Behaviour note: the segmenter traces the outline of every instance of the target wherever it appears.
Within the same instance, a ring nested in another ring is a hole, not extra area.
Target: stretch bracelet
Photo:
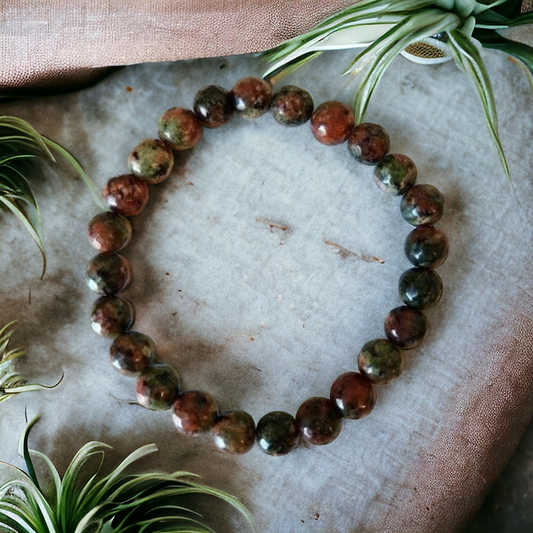
[[[368,123],[354,125],[354,115],[350,108],[340,102],[328,101],[315,108],[308,91],[291,85],[285,86],[274,94],[270,82],[254,77],[245,77],[238,81],[230,92],[216,85],[203,87],[194,98],[193,110],[177,107],[171,108],[162,115],[158,124],[159,139],[145,139],[133,149],[128,158],[129,173],[108,180],[103,192],[103,199],[109,210],[95,216],[88,224],[88,240],[100,253],[90,260],[86,273],[88,287],[101,295],[91,308],[91,327],[97,334],[114,339],[110,351],[110,360],[114,368],[123,375],[136,377],[136,398],[141,406],[154,410],[172,409],[172,418],[177,431],[190,436],[210,432],[217,447],[226,452],[240,454],[250,451],[256,442],[269,455],[284,455],[295,449],[302,441],[317,445],[329,444],[339,435],[343,418],[358,419],[370,414],[376,402],[375,385],[387,385],[401,374],[404,364],[402,351],[417,347],[426,335],[428,324],[422,310],[437,305],[442,293],[442,281],[434,269],[443,263],[449,253],[447,236],[433,225],[443,216],[444,197],[434,186],[416,184],[417,170],[412,160],[406,155],[389,153],[390,138],[381,126]],[[399,281],[399,295],[404,305],[392,309],[385,318],[384,328],[386,338],[371,340],[363,346],[357,357],[358,372],[347,372],[338,377],[331,387],[330,397],[313,397],[303,402],[294,416],[282,411],[270,412],[261,418],[256,427],[252,417],[243,410],[219,411],[217,400],[207,392],[182,389],[180,376],[173,367],[157,360],[155,343],[145,334],[131,330],[135,316],[134,304],[118,294],[130,285],[132,278],[129,260],[120,253],[132,240],[132,227],[127,217],[140,214],[149,200],[148,184],[158,184],[170,176],[174,163],[173,150],[188,150],[199,141],[204,127],[217,128],[228,122],[235,113],[245,118],[258,118],[270,110],[277,122],[287,126],[298,126],[310,121],[313,136],[322,144],[335,145],[347,142],[348,150],[356,161],[374,166],[374,179],[379,188],[390,195],[400,196],[401,217],[415,228],[405,239],[405,254],[414,266],[402,274]]]

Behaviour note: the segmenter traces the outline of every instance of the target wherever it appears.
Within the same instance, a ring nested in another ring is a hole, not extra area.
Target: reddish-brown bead
[[[232,89],[231,93],[234,109],[241,117],[248,118],[258,118],[265,114],[269,109],[272,96],[272,87],[268,82],[260,78],[249,76],[238,80]]]
[[[253,448],[255,441],[255,424],[253,418],[246,412],[241,410],[223,411],[215,424],[210,431],[215,444],[220,450],[233,454],[244,454],[248,452]]]
[[[118,177],[112,178],[106,183],[103,192],[103,199],[106,206],[114,212],[124,216],[133,216],[142,212],[148,203],[149,193],[146,183],[141,179],[131,174],[127,174]]]
[[[175,107],[166,111],[159,120],[158,127],[158,132],[159,136],[163,141],[167,142],[172,149],[177,150],[185,150],[193,147],[201,138],[203,129],[201,124],[194,112],[188,109],[180,107]]]
[[[348,140],[348,148],[351,155],[358,161],[362,163],[371,165],[376,164],[383,159],[390,149],[390,138],[387,132],[381,126],[370,123],[362,123],[355,127]]]
[[[420,310],[405,306],[400,306],[390,311],[385,319],[384,326],[385,334],[390,341],[401,349],[412,349],[418,346],[423,340],[427,332],[428,324],[426,317]]]
[[[128,219],[121,215],[109,212],[103,212],[92,218],[88,225],[87,232],[88,239],[91,245],[101,253],[109,253],[118,251],[124,248],[130,243],[132,236],[132,228]]]
[[[310,120],[314,107],[314,103],[310,94],[306,91],[298,87],[292,85],[288,85],[283,87],[273,95],[270,109],[273,116],[277,122],[283,125],[291,127],[299,126]]]
[[[311,119],[311,129],[314,136],[320,143],[327,145],[336,145],[345,142],[349,137],[354,127],[354,116],[353,112],[348,106],[336,101],[327,101],[316,108]]]
[[[210,85],[199,90],[195,96],[193,106],[194,111],[203,126],[211,128],[217,128],[227,123],[231,118],[234,111],[232,98],[230,92],[220,86],[214,85]]]
[[[338,377],[331,387],[330,398],[341,414],[344,418],[355,419],[359,419],[368,415],[374,408],[376,401],[376,392],[374,387],[368,379],[358,372],[347,372]]]
[[[330,443],[337,438],[340,433],[342,425],[342,418],[340,413],[330,399],[319,397],[314,397],[305,401],[299,408],[296,414],[296,420],[302,439],[314,445],[325,445]]]
[[[147,369],[151,364],[155,355],[156,348],[152,339],[146,335],[133,331],[122,333],[115,339],[110,349],[110,361],[113,367],[119,372],[124,375],[132,377],[137,375]]]
[[[172,417],[175,426],[179,432],[190,436],[194,436],[208,431],[213,427],[217,420],[218,414],[218,406],[214,397],[207,392],[197,391],[188,391],[179,395],[173,406],[173,413]]]

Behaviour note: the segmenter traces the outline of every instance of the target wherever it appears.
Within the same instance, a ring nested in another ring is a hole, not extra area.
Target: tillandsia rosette
[[[501,34],[505,29],[533,23],[533,13],[524,12],[531,3],[518,0],[477,1],[473,0],[361,0],[334,14],[317,25],[310,31],[286,41],[265,53],[267,60],[274,64],[265,72],[264,77],[274,80],[306,63],[324,51],[357,47],[364,47],[343,73],[355,75],[358,82],[354,98],[355,124],[363,122],[367,109],[377,85],[397,55],[413,44],[430,39],[443,54],[451,57],[459,68],[470,76],[480,96],[489,130],[497,149],[506,175],[511,177],[499,136],[497,114],[491,84],[479,48],[500,50],[513,58],[527,74],[533,87],[533,48],[525,44],[508,39]]]
[[[253,519],[246,507],[236,498],[223,491],[198,483],[195,475],[187,472],[128,474],[124,471],[141,458],[157,451],[156,445],[151,444],[138,448],[106,475],[100,473],[107,452],[112,447],[99,442],[89,442],[77,452],[62,477],[47,455],[29,448],[29,433],[39,417],[35,417],[28,425],[20,438],[19,451],[26,464],[27,473],[9,464],[0,462],[0,532],[19,533],[160,533],[169,532],[214,533],[213,529],[204,523],[200,514],[190,508],[192,496],[210,496],[226,502],[240,513],[253,531]],[[38,475],[34,460],[46,468],[46,475]]]

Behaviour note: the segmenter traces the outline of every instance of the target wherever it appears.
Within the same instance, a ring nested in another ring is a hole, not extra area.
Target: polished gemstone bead
[[[351,133],[354,127],[354,116],[353,112],[348,106],[336,101],[326,101],[315,109],[311,119],[311,130],[315,138],[321,143],[327,145],[336,145],[341,144],[347,140]]]
[[[279,123],[283,125],[292,127],[299,126],[307,122],[313,114],[314,104],[312,97],[308,92],[298,87],[292,85],[288,85],[283,87],[273,95],[270,109],[275,120]]]
[[[407,236],[404,247],[406,255],[410,262],[414,265],[420,267],[437,268],[444,262],[448,255],[448,240],[446,235],[443,231],[433,226],[430,225],[426,226],[420,226],[415,229]]]
[[[390,383],[400,375],[403,369],[404,363],[401,351],[388,340],[384,339],[376,339],[365,344],[358,355],[358,365],[360,372],[368,378],[373,384],[382,385]]]
[[[342,425],[342,418],[340,412],[336,409],[335,405],[329,398],[317,397],[312,397],[301,404],[296,414],[296,420],[302,439],[309,443],[316,445],[325,445],[330,443],[337,438],[340,433]]]
[[[161,182],[168,178],[172,170],[174,163],[174,157],[171,149],[166,143],[159,139],[143,139],[131,152],[128,157],[128,167],[132,174],[149,184],[156,184]]]
[[[256,439],[261,450],[272,456],[280,456],[288,454],[298,446],[300,436],[296,421],[294,417],[288,413],[281,411],[269,412],[261,418],[257,425],[256,434]]]
[[[404,304],[410,307],[422,309],[428,308],[437,304],[441,298],[443,287],[442,281],[439,275],[433,269],[419,268],[413,268],[403,273],[399,281],[399,295]]]
[[[436,187],[426,184],[421,185],[416,185],[409,189],[401,199],[400,208],[403,218],[412,225],[417,226],[428,224],[433,224],[439,221],[443,215],[444,204],[445,200],[443,195]]]
[[[268,112],[272,96],[272,87],[268,82],[260,78],[249,76],[238,80],[231,91],[231,95],[235,111],[242,117],[256,119]]]
[[[353,419],[359,419],[368,415],[374,408],[376,401],[376,392],[374,387],[370,381],[364,376],[357,372],[348,372],[339,376],[333,384],[330,393],[330,399],[344,418]]]
[[[196,94],[194,99],[193,108],[196,115],[203,126],[211,128],[217,128],[228,122],[231,118],[234,112],[233,103],[230,92],[223,88],[217,85],[211,85],[202,88]]]
[[[164,364],[156,364],[145,369],[138,377],[136,383],[136,392],[137,402],[142,406],[148,409],[155,410],[165,410],[170,409],[179,393],[181,383],[179,375],[170,365]]]
[[[390,139],[388,134],[380,125],[369,123],[362,123],[355,127],[348,140],[348,149],[353,158],[362,163],[371,165],[376,164],[383,159],[390,149]]]
[[[180,107],[175,107],[166,111],[159,120],[158,125],[158,134],[161,139],[169,144],[170,147],[175,150],[186,150],[192,148],[200,139],[202,135],[202,126],[199,120],[193,111]]]
[[[213,427],[217,420],[218,414],[218,405],[214,397],[207,392],[197,391],[188,391],[179,395],[175,401],[173,407],[173,413],[172,417],[175,426],[179,432],[190,436],[194,436],[208,431]]]
[[[91,259],[87,267],[85,277],[88,287],[92,290],[103,295],[107,295],[119,292],[127,288],[131,282],[132,276],[129,262],[123,255],[116,253],[102,254],[97,255]]]
[[[91,245],[103,254],[118,251],[124,248],[130,243],[132,236],[132,228],[128,219],[120,215],[109,212],[103,212],[92,218],[88,225],[87,232],[88,239]]]
[[[128,174],[110,179],[104,187],[103,198],[105,204],[112,212],[125,216],[133,216],[142,212],[148,203],[149,193],[146,183],[141,179],[131,174]]]
[[[119,334],[116,338],[110,348],[110,361],[113,367],[121,374],[132,377],[137,376],[151,365],[155,356],[156,348],[152,339],[146,335],[135,331],[131,331]]]
[[[390,341],[401,349],[412,349],[418,346],[423,340],[427,332],[428,327],[428,323],[424,314],[418,309],[405,306],[400,306],[390,311],[385,319],[384,326],[385,334]]]
[[[210,431],[215,444],[220,450],[233,454],[244,454],[248,452],[253,448],[255,441],[255,424],[253,419],[247,412],[240,410],[224,411]]]
[[[128,300],[119,296],[103,296],[96,300],[91,309],[91,328],[98,334],[104,337],[114,338],[124,332],[129,330],[133,324],[135,319],[135,310],[133,304]]]
[[[392,195],[399,195],[403,194],[415,184],[417,176],[417,169],[413,161],[407,156],[400,154],[387,154],[376,166],[374,172],[374,179],[379,188],[385,192]]]

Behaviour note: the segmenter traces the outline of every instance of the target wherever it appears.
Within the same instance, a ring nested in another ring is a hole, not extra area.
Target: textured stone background
[[[460,432],[469,399],[491,386],[492,352],[498,346],[501,368],[517,367],[516,387],[522,387],[531,367],[518,357],[501,358],[512,333],[521,354],[531,344],[512,329],[531,308],[531,216],[533,205],[530,152],[533,129],[530,88],[520,70],[503,56],[491,53],[489,64],[500,112],[503,142],[510,161],[518,203],[502,171],[471,83],[450,64],[428,68],[397,59],[377,92],[367,118],[382,125],[391,133],[393,151],[406,153],[418,164],[419,182],[435,184],[447,197],[447,211],[440,226],[451,238],[451,253],[440,272],[446,289],[440,306],[427,312],[432,328],[423,347],[408,354],[404,376],[379,393],[378,405],[370,417],[345,425],[340,437],[326,448],[303,448],[281,460],[267,457],[257,449],[237,459],[217,452],[209,439],[189,439],[175,434],[168,413],[153,413],[131,405],[134,382],[114,373],[107,360],[108,341],[92,334],[86,317],[93,298],[83,279],[85,265],[94,253],[84,236],[87,222],[97,211],[81,181],[69,171],[46,169],[34,182],[41,207],[49,267],[42,282],[38,251],[12,218],[2,213],[0,260],[3,270],[0,322],[19,319],[14,344],[29,348],[22,370],[34,380],[52,384],[64,371],[66,379],[56,390],[20,397],[0,406],[0,459],[21,466],[15,447],[26,416],[42,413],[31,442],[64,469],[76,449],[89,440],[106,441],[123,454],[140,445],[155,441],[161,452],[144,465],[172,470],[185,469],[201,474],[206,482],[236,494],[254,511],[261,533],[384,531],[412,496],[412,481],[445,435]],[[204,388],[215,395],[223,409],[242,407],[258,419],[267,411],[280,409],[294,412],[307,397],[328,394],[330,384],[341,373],[355,368],[355,355],[364,342],[382,335],[382,320],[390,308],[397,306],[396,280],[409,265],[403,254],[403,240],[411,228],[400,219],[398,200],[382,194],[373,183],[372,170],[351,161],[344,146],[330,148],[317,144],[307,127],[286,130],[267,115],[253,123],[236,118],[220,131],[206,131],[200,145],[178,159],[173,177],[151,191],[150,207],[133,221],[135,237],[126,254],[133,263],[135,281],[126,294],[137,307],[136,328],[155,339],[162,359],[178,367],[187,388]],[[213,82],[230,88],[239,77],[262,72],[254,57],[227,58],[134,66],[116,72],[95,87],[77,93],[0,105],[0,112],[28,119],[37,129],[73,151],[100,189],[108,178],[126,171],[126,155],[139,140],[156,134],[157,119],[169,106],[190,106],[196,89]],[[498,532],[523,531],[531,527],[530,430],[471,531],[488,531],[485,520],[496,512]],[[475,463],[484,444],[465,439],[463,462],[471,477],[455,479],[460,511],[443,520],[447,507],[428,502],[425,526],[413,522],[408,531],[460,530],[485,490]],[[311,91],[316,103],[332,98],[349,102],[348,81],[337,77],[352,53],[324,56],[289,79]],[[385,260],[384,265],[337,255],[324,239]],[[504,458],[516,444],[505,432],[497,444]],[[499,394],[493,416],[498,420],[511,400]],[[221,531],[242,531],[237,518],[216,524]],[[531,412],[511,413],[510,425],[524,426]],[[288,227],[270,232],[265,219]]]

